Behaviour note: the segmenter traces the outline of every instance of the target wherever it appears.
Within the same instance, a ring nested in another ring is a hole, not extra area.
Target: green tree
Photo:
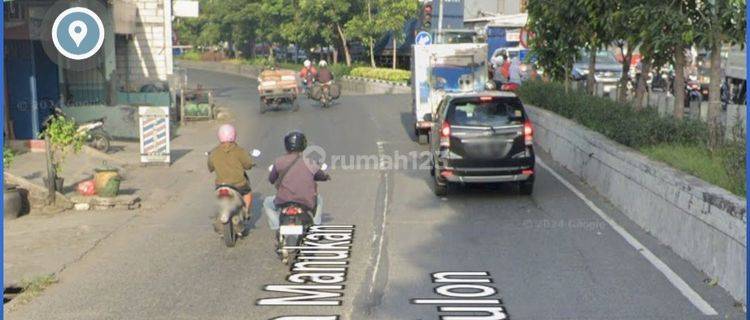
[[[305,30],[302,32],[297,31],[299,42],[308,43],[313,39],[322,40],[319,44],[332,44],[338,42],[338,46],[343,50],[345,59],[347,66],[351,66],[352,60],[350,49],[348,31],[346,27],[347,23],[353,19],[355,15],[359,10],[360,1],[338,0],[300,0],[299,15],[303,16],[300,21],[304,26],[300,27]],[[296,24],[299,28],[301,24]]]
[[[531,41],[532,53],[537,57],[542,68],[552,79],[565,82],[566,89],[570,89],[570,78],[574,61],[580,56],[580,49],[585,43],[580,31],[585,19],[585,12],[578,6],[570,5],[569,1],[561,0],[538,0],[528,2],[529,19],[528,24],[531,31],[535,33],[535,37]]]
[[[687,64],[686,57],[686,51],[692,44],[695,38],[694,31],[689,18],[690,0],[672,0],[668,1],[658,0],[648,0],[641,5],[640,9],[644,15],[646,23],[640,35],[641,41],[640,51],[644,59],[656,66],[664,66],[671,63],[674,67],[675,78],[672,86],[674,90],[674,97],[673,116],[679,119],[684,118],[685,90],[686,83],[685,68]]]
[[[620,81],[618,95],[618,101],[622,102],[626,102],[628,91],[627,89],[634,51],[641,45],[642,41],[640,34],[646,23],[646,15],[643,10],[644,4],[644,0],[633,0],[627,3],[615,2],[610,22],[611,34],[615,44],[620,50],[622,57],[622,75]],[[637,95],[640,86],[641,93],[645,92],[646,86],[646,78],[651,68],[651,62],[648,60],[641,60],[641,70],[640,79],[636,79],[636,100],[640,99]],[[636,109],[642,109],[642,104],[635,103]]]
[[[295,14],[298,7],[292,0],[262,0],[257,12],[254,16],[257,20],[259,38],[269,45],[269,60],[274,62],[274,47],[289,43],[288,39],[293,37],[298,34],[295,28]]]
[[[391,33],[391,39],[393,48],[392,55],[393,62],[392,66],[393,70],[397,68],[397,57],[398,41],[402,41],[404,37],[403,28],[408,20],[416,15],[418,9],[419,3],[413,0],[378,0],[377,12],[375,21],[376,29]]]
[[[373,2],[377,0],[365,0],[365,11],[353,17],[346,25],[346,29],[352,38],[362,40],[368,48],[371,67],[376,68],[374,50],[375,38],[382,36],[383,32],[377,29],[377,24],[373,17]]]
[[[712,0],[710,1],[693,1],[690,19],[694,22],[696,34],[695,40],[698,46],[710,51],[710,79],[708,108],[709,142],[709,148],[715,150],[724,141],[719,116],[721,112],[720,90],[722,79],[721,65],[722,61],[721,52],[723,45],[744,45],[746,28],[745,0]]]
[[[596,81],[595,76],[597,54],[602,47],[605,47],[612,42],[614,35],[614,29],[612,28],[614,12],[618,9],[618,3],[621,1],[609,0],[579,0],[574,6],[584,9],[585,17],[583,20],[583,28],[581,28],[581,34],[586,40],[586,48],[589,52],[589,61],[586,90],[591,94],[594,94]]]

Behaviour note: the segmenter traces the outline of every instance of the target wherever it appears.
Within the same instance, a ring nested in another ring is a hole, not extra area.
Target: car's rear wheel
[[[259,105],[259,111],[262,115],[263,114],[267,111],[268,107],[268,106],[265,100],[263,99],[261,99]]]
[[[439,173],[437,171],[437,167],[436,167],[433,162],[433,190],[435,195],[441,197],[447,196],[448,194],[448,190],[449,186],[447,181],[445,181],[441,182]]]
[[[533,179],[532,181],[528,181],[520,182],[519,185],[519,190],[522,195],[532,195],[533,193],[534,184]]]

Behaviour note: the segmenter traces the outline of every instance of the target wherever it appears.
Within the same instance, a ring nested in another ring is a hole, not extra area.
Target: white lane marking
[[[376,258],[372,276],[370,284],[369,292],[371,295],[374,289],[374,285],[378,272],[382,254],[387,216],[389,197],[389,176],[387,170],[384,174],[385,193],[384,200],[383,204],[382,221],[380,232],[380,236]],[[385,142],[381,141],[377,142],[378,150],[380,161],[380,169],[382,170],[384,167],[382,161],[385,155],[384,146]]]
[[[632,246],[639,252],[667,278],[670,283],[674,286],[697,308],[705,315],[718,315],[717,311],[695,291],[667,265],[647,248],[641,244],[638,240],[612,219],[590,200],[580,191],[556,172],[539,158],[535,161],[545,169],[577,196],[592,210],[601,218],[606,222]]]

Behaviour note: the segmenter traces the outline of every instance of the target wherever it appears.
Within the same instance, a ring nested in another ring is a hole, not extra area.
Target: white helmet
[[[310,60],[305,60],[303,64],[304,64],[304,67],[309,68],[312,64]]]
[[[320,60],[319,65],[321,67],[325,67],[327,66],[327,62],[324,60]]]

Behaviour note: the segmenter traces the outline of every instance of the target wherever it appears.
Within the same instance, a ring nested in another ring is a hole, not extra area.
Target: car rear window
[[[515,98],[496,98],[490,101],[481,101],[480,99],[460,100],[451,103],[446,118],[451,125],[464,126],[471,126],[496,127],[511,124],[514,120],[523,117],[522,105],[519,99]]]

